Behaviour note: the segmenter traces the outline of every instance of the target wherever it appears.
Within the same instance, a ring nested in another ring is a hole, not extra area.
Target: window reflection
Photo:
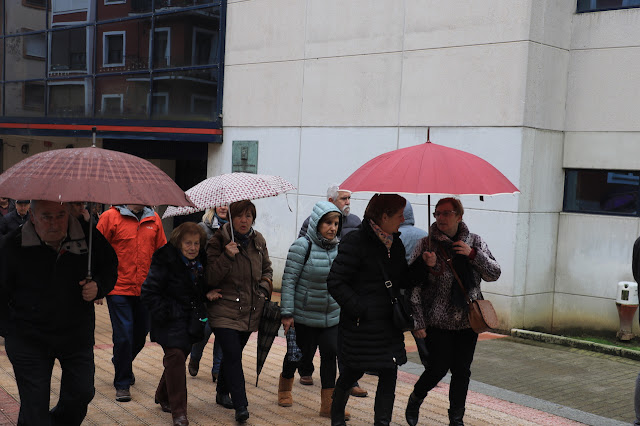
[[[59,30],[51,32],[51,71],[87,71],[87,51],[86,38],[87,27],[81,27],[64,30]]]
[[[149,95],[149,78],[147,74],[139,74],[137,75],[100,77],[96,78],[96,116],[106,118],[128,118],[146,119],[148,116],[147,103],[147,99]]]
[[[5,97],[6,101],[5,108],[5,115],[10,116],[25,116],[29,117],[42,115],[44,113],[45,97],[45,85],[44,81],[32,81],[30,82],[14,82],[5,84]]]
[[[5,40],[7,48],[7,63],[12,65],[7,67],[6,72],[6,79],[11,80],[42,79],[45,77],[45,60],[46,47],[43,39],[44,33],[40,34],[8,37]]]
[[[153,80],[152,113],[151,119],[163,119],[168,115],[175,120],[211,120],[215,117],[216,106],[217,80],[217,69],[206,69],[203,70],[179,71],[155,74]]]
[[[80,80],[74,81],[54,82],[49,84],[49,103],[48,105],[49,115],[61,117],[78,117],[89,116],[91,113],[90,105],[86,99],[85,94],[88,85],[86,81]]]

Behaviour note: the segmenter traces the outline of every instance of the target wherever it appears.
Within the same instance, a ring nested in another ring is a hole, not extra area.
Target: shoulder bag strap
[[[392,289],[393,285],[389,278],[382,262],[380,258],[378,258],[377,261],[381,269],[383,277],[385,281],[384,284],[392,303],[394,302],[396,298],[394,297]]]
[[[451,258],[447,256],[446,255],[444,251],[441,246],[440,251],[446,264],[448,265],[454,276],[467,301],[468,305],[471,301],[470,297],[469,297],[468,293],[464,287],[459,276],[453,267]]]

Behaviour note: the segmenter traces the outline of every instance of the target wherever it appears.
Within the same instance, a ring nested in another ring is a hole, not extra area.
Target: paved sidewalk
[[[579,423],[570,419],[589,424],[621,424],[586,412],[591,409],[573,405],[576,400],[587,399],[580,396],[586,378],[608,367],[600,364],[600,357],[590,354],[567,352],[554,347],[533,346],[496,335],[482,334],[473,368],[473,378],[465,418],[466,425],[573,425]],[[162,370],[162,348],[149,342],[133,364],[137,382],[131,389],[133,400],[127,403],[117,403],[114,398],[111,335],[107,306],[96,306],[96,393],[84,425],[148,425],[171,424],[171,415],[161,411],[154,401],[154,392]],[[320,401],[318,369],[314,375],[316,383],[312,386],[302,386],[296,381],[294,387],[294,407],[282,408],[277,405],[277,382],[286,348],[284,337],[277,337],[260,377],[259,386],[255,386],[256,341],[254,333],[244,353],[244,360],[250,414],[249,425],[289,424],[294,425],[329,424],[329,420],[318,416]],[[212,348],[210,343],[206,348],[198,377],[188,377],[189,403],[189,418],[192,425],[234,425],[234,412],[215,404],[215,385],[211,382]],[[0,345],[0,425],[16,425],[19,398],[10,364]],[[420,424],[447,425],[448,385],[445,380],[429,394],[421,411]],[[392,424],[403,425],[405,404],[414,384],[422,370],[421,365],[410,361],[399,373]],[[351,426],[372,424],[376,377],[366,374],[360,382],[370,395],[366,398],[350,398],[348,408],[352,415]],[[544,387],[543,371],[551,365],[556,367],[547,373],[558,376],[564,372],[573,378],[560,387],[554,384]],[[532,387],[542,392],[541,396],[522,388],[510,392],[506,382],[523,383],[534,381],[526,376],[530,373],[541,378]],[[574,395],[573,401],[569,398],[560,405],[545,401],[545,393],[555,388],[557,395]],[[57,401],[61,371],[55,366],[52,383],[52,406]],[[621,383],[632,376],[634,380],[640,365],[633,362],[625,365],[628,372],[617,376]],[[628,419],[632,394],[620,406],[621,417]],[[409,357],[417,361],[414,342],[407,333],[407,349],[412,352]],[[476,382],[483,380],[488,383],[492,377],[502,377],[502,382],[491,386]],[[576,358],[582,360],[575,369],[568,368]],[[524,363],[527,358],[538,360],[538,364]],[[319,369],[319,356],[315,357],[316,368]],[[559,354],[564,363],[555,360]],[[619,362],[605,358],[603,362]],[[612,411],[610,417],[620,416]],[[610,393],[609,387],[601,392]],[[628,392],[628,385],[621,392]]]

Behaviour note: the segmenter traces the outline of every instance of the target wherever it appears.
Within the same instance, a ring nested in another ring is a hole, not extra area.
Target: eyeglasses
[[[443,217],[447,218],[453,215],[457,214],[457,212],[453,210],[448,210],[446,211],[437,211],[433,213],[433,217],[437,219],[438,217],[442,215]]]

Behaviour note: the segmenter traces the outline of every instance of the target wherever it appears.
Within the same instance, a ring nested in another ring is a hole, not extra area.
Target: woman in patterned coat
[[[437,203],[434,215],[436,221],[430,228],[429,236],[422,239],[417,248],[417,259],[411,266],[412,276],[421,280],[423,285],[414,289],[412,296],[414,318],[416,325],[415,338],[426,338],[426,344],[429,355],[427,367],[415,385],[406,409],[406,419],[409,425],[417,425],[420,406],[427,394],[450,370],[452,375],[449,394],[450,407],[449,412],[450,425],[463,425],[466,397],[471,373],[470,369],[478,336],[471,328],[468,319],[468,309],[464,295],[450,267],[455,269],[471,299],[482,299],[480,281],[497,281],[501,272],[499,265],[480,236],[470,233],[466,224],[462,221],[464,210],[460,201],[454,198],[443,198]]]

